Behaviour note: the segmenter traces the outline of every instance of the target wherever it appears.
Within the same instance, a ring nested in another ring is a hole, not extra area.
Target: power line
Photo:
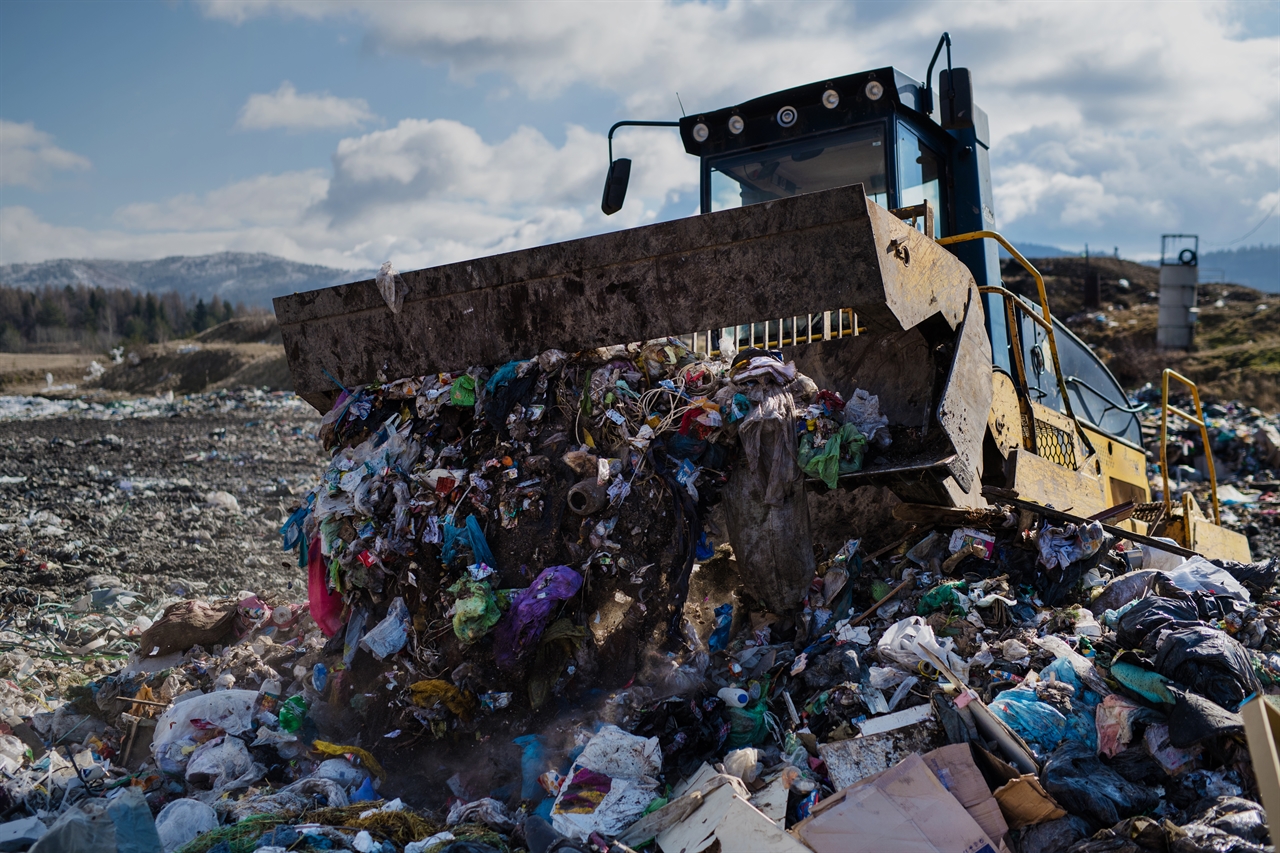
[[[1278,200],[1257,225],[1244,235],[1236,240],[1227,243],[1205,244],[1211,247],[1221,248],[1234,245],[1247,239],[1260,229],[1280,207],[1280,200]]]

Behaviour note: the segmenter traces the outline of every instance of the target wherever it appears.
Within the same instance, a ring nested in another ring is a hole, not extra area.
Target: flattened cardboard
[[[996,853],[997,846],[932,773],[920,755],[914,754],[875,778],[845,789],[815,809],[813,815],[796,826],[792,831],[817,853],[980,853]]]

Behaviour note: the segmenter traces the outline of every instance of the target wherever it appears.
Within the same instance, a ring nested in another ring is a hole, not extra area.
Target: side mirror
[[[631,167],[631,160],[627,158],[620,158],[611,162],[604,187],[601,208],[605,215],[611,215],[619,211],[623,205],[628,186]]]
[[[969,68],[956,68],[949,71],[943,70],[939,72],[938,99],[941,108],[940,125],[945,129],[973,128],[973,91]],[[954,84],[954,100],[951,96],[951,89]]]

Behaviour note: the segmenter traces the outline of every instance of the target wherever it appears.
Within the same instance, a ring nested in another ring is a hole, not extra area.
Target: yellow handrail
[[[1167,422],[1169,411],[1196,425],[1199,426],[1203,442],[1211,491],[1215,525],[1221,525],[1218,495],[1216,485],[1216,473],[1206,425],[1196,383],[1173,370],[1166,368],[1162,373],[1162,396],[1161,417],[1160,462],[1164,493],[1164,502],[1167,514],[1171,507],[1167,454]],[[1169,378],[1174,378],[1190,389],[1198,418],[1193,416],[1169,403]]]
[[[1053,365],[1066,413],[1074,420],[1074,415],[1060,364],[1056,339],[1052,325],[1052,316],[1049,308],[1046,289],[1043,278],[1036,268],[998,232],[983,230],[942,238],[936,241],[941,245],[947,245],[979,239],[993,239],[998,243],[1025,269],[1030,273],[1036,282],[1044,321],[1042,325],[1047,331]]]

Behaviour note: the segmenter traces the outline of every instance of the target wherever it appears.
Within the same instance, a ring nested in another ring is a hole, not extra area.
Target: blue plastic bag
[[[1041,753],[1046,754],[1054,749],[1065,737],[1068,725],[1066,718],[1052,706],[1039,700],[1034,691],[1023,688],[1013,688],[1002,692],[995,697],[990,706],[992,712]]]
[[[709,638],[708,645],[711,651],[715,652],[723,650],[728,645],[733,615],[733,603],[725,603],[715,608],[716,626]]]

